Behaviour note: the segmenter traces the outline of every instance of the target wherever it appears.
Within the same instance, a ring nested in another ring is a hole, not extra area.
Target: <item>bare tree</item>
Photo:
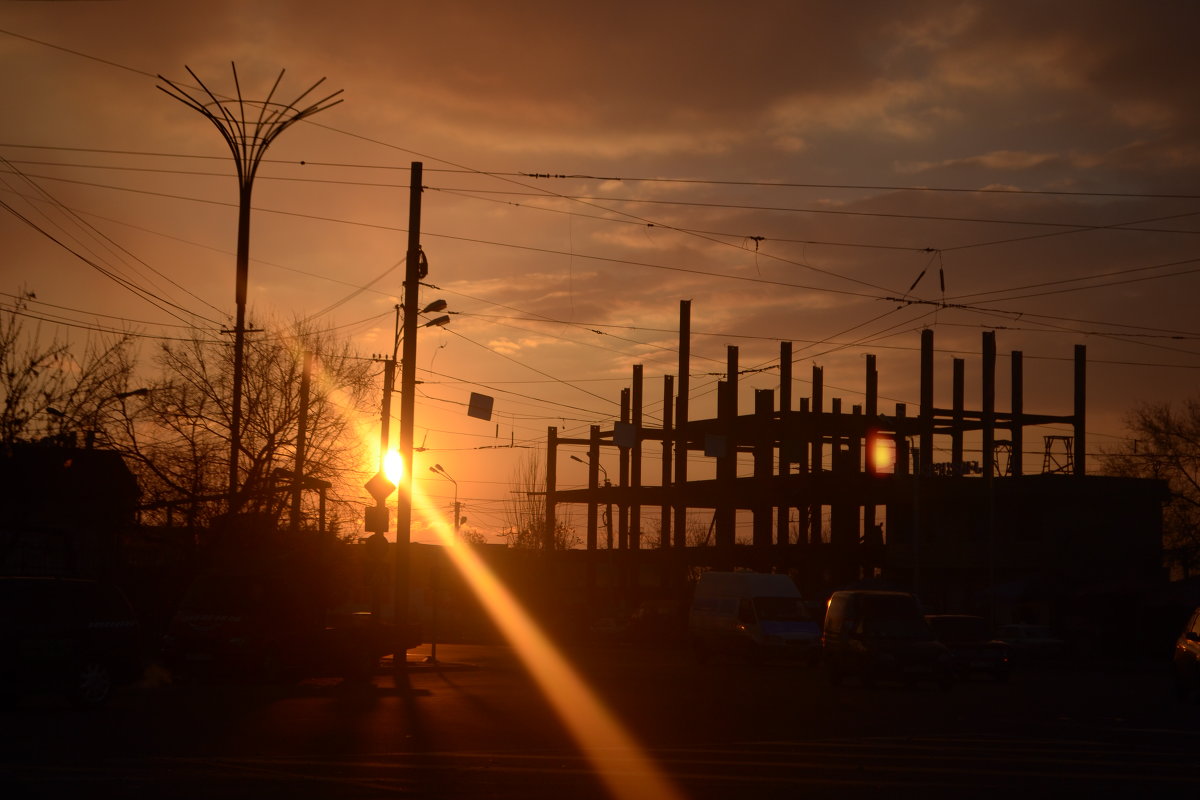
[[[475,528],[462,528],[459,532],[459,538],[463,543],[471,545],[482,545],[486,543],[486,536]]]
[[[1200,569],[1200,398],[1192,398],[1177,410],[1168,403],[1149,403],[1139,406],[1128,414],[1126,423],[1132,434],[1132,441],[1115,451],[1105,453],[1101,461],[1107,474],[1127,477],[1156,478],[1166,482],[1171,498],[1164,511],[1164,554],[1174,573],[1187,577]]]
[[[286,326],[274,326],[247,342],[241,443],[239,511],[263,513],[277,520],[290,503],[289,487],[295,460],[301,412],[300,387],[306,349],[315,354],[307,414],[304,477],[333,483],[334,515],[349,513],[349,505],[335,500],[341,492],[360,493],[348,475],[357,477],[367,442],[357,431],[356,422],[362,415],[376,413],[371,405],[377,398],[371,362],[354,357],[345,343],[300,321]],[[198,335],[183,343],[163,343],[154,358],[160,372],[139,410],[125,418],[118,447],[138,474],[149,501],[162,505],[180,503],[193,522],[203,523],[224,508],[230,439],[232,352],[227,342],[207,340]],[[306,517],[312,518],[311,498],[305,502]]]
[[[546,518],[545,513],[546,490],[545,475],[539,451],[532,450],[519,461],[512,477],[513,487],[506,511],[508,526],[506,536],[509,547],[527,549],[543,549],[545,545]],[[567,518],[556,517],[553,539],[553,549],[564,550],[578,546],[582,542]]]
[[[691,512],[686,515],[685,536],[685,546],[690,547],[698,547],[707,546],[711,537],[711,515],[701,515]],[[655,549],[661,546],[662,536],[662,523],[661,518],[652,518],[650,524],[650,530],[643,533],[642,542],[644,548]]]
[[[55,339],[46,344],[42,343],[40,323],[28,328],[24,321],[32,293],[22,293],[12,309],[0,310],[0,390],[3,394],[0,410],[0,441],[8,443],[25,440],[50,438],[63,443],[75,444],[78,434],[85,435],[89,443],[104,430],[122,402],[131,394],[141,394],[140,390],[128,390],[134,372],[133,337],[129,334],[106,337],[88,337],[79,356],[69,343]]]

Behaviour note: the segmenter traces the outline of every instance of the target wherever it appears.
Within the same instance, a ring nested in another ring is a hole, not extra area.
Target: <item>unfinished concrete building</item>
[[[719,382],[716,417],[696,420],[689,417],[690,304],[680,308],[679,377],[663,376],[662,427],[643,425],[644,386],[641,366],[634,366],[631,385],[621,392],[621,418],[609,430],[593,424],[588,439],[560,438],[553,427],[548,435],[546,529],[553,532],[559,504],[586,505],[585,581],[590,591],[620,586],[624,603],[637,605],[639,597],[676,598],[688,569],[700,567],[791,572],[807,597],[822,598],[836,588],[857,584],[891,586],[916,591],[932,610],[985,613],[997,621],[1024,619],[1062,623],[1084,602],[1125,603],[1161,582],[1161,506],[1165,492],[1160,482],[1086,475],[1086,349],[1075,346],[1071,414],[1045,414],[1025,409],[1022,353],[1013,350],[1007,410],[996,407],[996,335],[983,333],[979,408],[965,407],[965,360],[953,359],[951,404],[935,404],[933,331],[921,333],[919,405],[880,408],[876,357],[865,357],[864,404],[844,408],[838,398],[826,398],[821,367],[812,368],[811,395],[793,403],[791,345],[780,346],[780,391],[755,390],[753,409],[738,409],[738,351],[730,346],[725,380]],[[577,452],[586,446],[588,487],[563,491],[556,486],[559,458]],[[711,510],[711,538],[703,546],[686,541],[688,513]],[[712,478],[689,478],[689,453],[712,458]],[[1045,449],[1040,473],[1026,475],[1021,454],[1040,445]],[[1028,443],[1027,427],[1048,425],[1071,432]],[[661,473],[647,476],[642,463],[650,447],[661,453]],[[604,451],[615,451],[619,466],[615,483],[599,464]],[[738,516],[752,518],[752,535],[739,544],[736,532]],[[643,521],[653,518],[656,541],[646,548]],[[949,461],[935,462],[934,452],[949,452]]]

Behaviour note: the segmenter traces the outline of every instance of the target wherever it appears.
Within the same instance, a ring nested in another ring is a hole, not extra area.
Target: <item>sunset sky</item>
[[[1008,352],[1024,352],[1027,413],[1070,414],[1073,345],[1089,348],[1089,457],[1121,444],[1124,414],[1140,402],[1196,397],[1200,372],[1200,90],[1200,4],[1189,2],[483,2],[209,2],[8,2],[1,4],[0,199],[41,229],[0,208],[0,304],[10,309],[18,290],[35,291],[43,330],[81,343],[93,328],[144,333],[144,348],[195,326],[214,334],[232,318],[237,193],[228,149],[210,122],[159,90],[156,74],[190,86],[187,65],[216,93],[233,94],[233,61],[244,97],[261,99],[284,68],[278,96],[290,100],[324,77],[313,98],[341,90],[344,102],[288,130],[271,146],[255,185],[249,293],[252,321],[310,318],[337,327],[363,357],[389,350],[403,271],[410,162],[424,164],[422,242],[431,266],[421,303],[446,298],[454,321],[419,335],[416,478],[443,505],[454,488],[427,469],[437,462],[455,477],[469,527],[499,532],[518,459],[545,446],[547,426],[584,438],[591,423],[611,427],[633,364],[645,365],[647,425],[659,423],[663,374],[676,374],[679,301],[692,301],[692,417],[711,416],[728,344],[741,347],[742,387],[744,411],[755,389],[777,388],[779,341],[794,342],[795,397],[807,396],[812,365],[824,366],[826,396],[862,403],[864,353],[877,354],[882,410],[918,401],[917,356],[921,329],[934,330],[937,405],[949,406],[951,359],[967,359],[968,405],[978,407],[981,332],[997,331],[999,410],[1008,410]],[[140,297],[50,239],[46,232],[144,289]],[[465,416],[472,390],[496,397],[492,422]],[[1042,444],[1040,428],[1026,433],[1026,469],[1041,469]],[[559,486],[582,486],[587,474],[563,452]]]

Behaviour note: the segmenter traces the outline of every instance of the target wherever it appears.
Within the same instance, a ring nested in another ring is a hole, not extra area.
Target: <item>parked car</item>
[[[1067,647],[1065,641],[1055,636],[1050,627],[1044,625],[1026,624],[1010,624],[999,627],[996,638],[1005,643],[1011,648],[1013,658],[1019,663],[1042,663],[1064,659],[1067,654]]]
[[[908,683],[929,680],[948,690],[955,679],[951,655],[946,646],[936,640],[916,597],[908,593],[888,591],[838,591],[830,597],[825,617],[823,635],[823,653],[830,682],[836,685],[851,675],[868,686],[878,681],[896,681]]]
[[[983,617],[967,615],[953,615],[947,614],[926,616],[936,638],[949,649],[956,675],[960,678],[968,678],[977,675],[988,675],[998,681],[1007,681],[1011,675],[1012,665],[1011,648],[1005,643],[989,636],[989,625]]]
[[[1194,701],[1200,700],[1200,607],[1196,607],[1176,642],[1173,660],[1174,675],[1179,697],[1185,700],[1190,699]]]
[[[742,657],[754,662],[772,659],[795,661],[807,666],[815,665],[820,657],[820,625],[810,617],[799,591],[789,576],[780,574],[709,571],[701,574],[689,613],[688,633],[697,659],[703,661],[711,654],[720,653]]]
[[[91,580],[51,577],[0,577],[0,691],[10,699],[23,695],[42,693],[62,694],[76,707],[94,707],[107,701],[115,687],[134,682],[142,676],[147,662],[141,628],[129,601],[117,587]]]

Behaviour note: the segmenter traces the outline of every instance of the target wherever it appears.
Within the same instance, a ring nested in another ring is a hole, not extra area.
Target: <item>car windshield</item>
[[[758,597],[753,600],[756,617],[761,621],[810,621],[811,619],[806,610],[801,599],[797,597]]]

